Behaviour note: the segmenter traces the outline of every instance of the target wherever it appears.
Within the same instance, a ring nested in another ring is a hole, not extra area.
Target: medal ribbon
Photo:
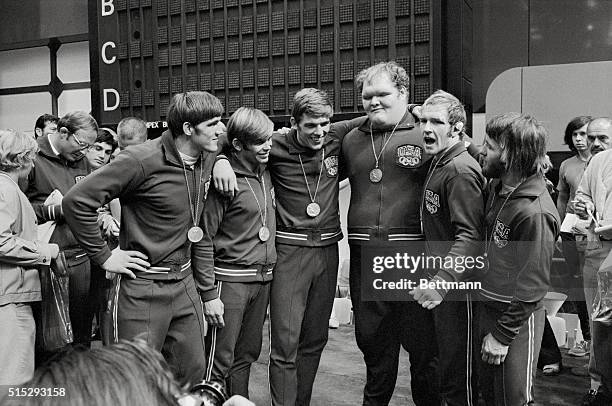
[[[181,161],[183,168],[183,172],[185,179],[187,188],[189,203],[190,212],[194,227],[198,227],[198,223],[199,205],[200,201],[202,180],[203,170],[203,156],[204,155],[200,154],[200,172],[198,184],[198,189],[196,197],[195,212],[194,210],[189,183],[187,175],[186,168],[184,161],[181,156]]]
[[[373,136],[372,127],[371,122],[370,125],[370,134],[372,149],[375,161],[375,169],[379,169],[379,160],[383,153],[385,148],[393,136],[395,132],[396,129],[401,121],[401,119],[394,127],[388,139],[384,142],[380,152],[378,155],[376,154]],[[383,136],[383,141],[384,139],[384,134]]]
[[[259,214],[263,224],[263,227],[266,227],[267,219],[267,196],[265,184],[265,179],[262,173],[261,177],[263,196],[264,194],[264,209],[262,210],[261,206],[257,197],[247,177],[244,178],[252,193],[255,199],[256,203],[258,207]]]
[[[325,157],[325,152],[323,148],[322,150],[322,155],[319,174],[318,177],[315,190],[314,197],[313,196],[310,189],[308,181],[303,164],[301,156],[301,154],[298,154],[299,159],[301,167],[307,188],[308,194],[310,199],[312,203],[315,203],[315,201],[318,191],[322,174],[322,171],[324,163]]]

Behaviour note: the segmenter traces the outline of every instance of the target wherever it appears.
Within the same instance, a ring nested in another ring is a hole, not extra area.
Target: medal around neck
[[[309,216],[313,218],[318,216],[320,214],[321,210],[321,209],[318,203],[315,202],[309,203],[306,208],[306,212]]]
[[[259,230],[258,235],[259,239],[263,242],[267,242],[270,237],[270,231],[266,226],[262,226]]]
[[[196,243],[202,240],[204,235],[203,231],[200,227],[196,226],[189,228],[187,235],[189,241],[193,243]]]
[[[375,168],[371,170],[369,174],[369,178],[372,183],[379,183],[382,179],[383,174],[381,169],[377,168]]]

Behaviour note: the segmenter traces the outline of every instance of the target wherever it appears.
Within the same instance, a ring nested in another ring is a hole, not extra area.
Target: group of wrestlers
[[[324,91],[308,87],[295,93],[289,132],[275,132],[272,121],[259,109],[241,107],[223,124],[223,105],[214,95],[201,91],[175,94],[167,114],[168,130],[157,139],[124,149],[113,161],[81,179],[66,193],[59,208],[79,245],[112,282],[109,296],[114,340],[141,338],[162,352],[181,384],[206,380],[222,382],[229,394],[248,397],[250,368],[261,351],[264,322],[269,308],[270,348],[269,381],[273,405],[309,405],[320,358],[328,338],[328,324],[334,301],[339,260],[338,243],[342,238],[339,209],[339,182],[348,178],[351,190],[347,229],[350,249],[350,295],[353,307],[356,341],[366,363],[367,375],[363,396],[363,405],[388,405],[396,383],[400,346],[409,352],[412,394],[415,405],[477,405],[480,392],[487,405],[521,405],[533,402],[532,387],[544,320],[541,301],[547,291],[553,251],[559,227],[558,214],[542,176],[546,168],[546,130],[532,117],[511,112],[489,120],[480,162],[468,150],[465,109],[457,98],[445,91],[436,91],[418,108],[409,103],[407,71],[394,62],[383,62],[361,71],[356,78],[366,116],[332,123],[333,104]],[[403,301],[362,299],[362,285],[371,266],[363,260],[365,251],[385,247],[424,246],[428,255],[452,258],[485,257],[486,269],[461,270],[449,265],[423,270],[419,276],[439,284],[407,290]],[[99,209],[117,198],[121,206],[119,246],[111,250],[99,229]],[[482,290],[447,289],[445,282],[480,281]]]

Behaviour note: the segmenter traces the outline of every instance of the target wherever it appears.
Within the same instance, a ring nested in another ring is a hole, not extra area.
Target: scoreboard
[[[149,122],[164,121],[172,94],[194,90],[206,90],[216,95],[222,102],[227,116],[242,105],[262,109],[276,122],[288,122],[294,92],[306,86],[325,89],[332,99],[337,114],[348,116],[358,114],[361,108],[360,95],[355,91],[354,77],[361,70],[379,61],[394,60],[405,67],[410,76],[410,98],[412,102],[421,102],[434,90],[445,85],[449,70],[443,66],[446,53],[453,49],[464,49],[461,38],[446,40],[442,16],[448,14],[438,0],[97,0],[90,0],[89,18],[93,113],[100,123],[112,124],[127,116],[138,116]]]

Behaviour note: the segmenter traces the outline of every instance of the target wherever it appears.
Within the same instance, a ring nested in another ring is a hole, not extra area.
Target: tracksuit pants
[[[248,390],[251,364],[257,360],[260,354],[262,343],[262,331],[265,320],[267,307],[269,302],[270,282],[253,282],[247,283],[237,282],[217,281],[217,288],[219,296],[224,305],[224,320],[225,326],[221,328],[213,327],[207,334],[208,362],[208,367],[206,371],[206,380],[219,382],[225,384],[229,396],[240,395],[249,398]]]
[[[425,309],[415,301],[390,302],[361,300],[361,246],[352,244],[350,260],[350,291],[354,314],[356,342],[363,355],[367,371],[366,384],[364,390],[363,405],[387,405],[392,397],[396,382],[398,369],[400,345],[408,352],[410,359],[411,386],[414,403],[418,406],[440,406],[440,401],[436,365],[437,350],[435,328],[432,311]]]
[[[521,328],[519,333],[511,343],[505,361],[500,365],[491,365],[481,360],[479,378],[480,390],[487,406],[521,406],[534,404],[533,391],[533,381],[535,377],[537,361],[543,334],[545,313],[544,309],[540,304]],[[492,307],[485,302],[479,302],[480,308],[479,344],[481,347],[483,338],[495,328],[497,321],[503,312],[497,308]],[[480,346],[477,351],[480,353]]]
[[[270,293],[271,345],[269,374],[272,405],[309,405],[313,386],[322,353],[328,339],[328,326],[334,300],[338,269],[338,243],[322,247],[310,247],[276,244],[278,258]]]
[[[198,383],[203,379],[206,365],[205,348],[205,324],[201,299],[197,291],[191,270],[187,269],[188,275],[182,279],[164,280],[155,280],[139,277],[132,279],[119,276],[114,280],[113,295],[114,338],[131,340],[137,337],[145,340],[151,347],[161,351],[175,376],[181,385]]]
[[[478,406],[478,394],[477,369],[479,364],[480,350],[475,334],[477,330],[477,312],[472,301],[472,294],[468,291],[449,291],[442,303],[433,309],[433,314],[435,323],[436,339],[438,347],[438,370],[440,381],[440,395],[442,399],[442,405],[449,406]]]

